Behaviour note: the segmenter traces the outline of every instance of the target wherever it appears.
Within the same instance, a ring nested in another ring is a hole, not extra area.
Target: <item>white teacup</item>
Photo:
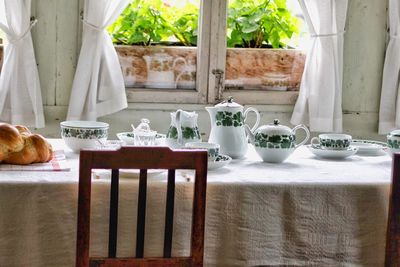
[[[311,142],[312,146],[316,146],[322,149],[337,150],[345,150],[349,148],[352,140],[352,136],[351,135],[343,134],[338,134],[331,133],[327,134],[321,134],[317,137],[312,137]]]
[[[209,161],[213,161],[217,158],[219,154],[220,146],[219,144],[204,142],[188,142],[190,143],[186,143],[185,146],[186,148],[195,149],[206,149],[208,153],[208,159]]]
[[[391,152],[400,152],[400,130],[393,130],[395,131],[391,131],[387,136],[387,144]]]

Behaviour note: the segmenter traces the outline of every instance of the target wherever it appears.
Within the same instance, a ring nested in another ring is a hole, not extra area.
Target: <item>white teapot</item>
[[[209,143],[216,143],[220,145],[220,152],[234,158],[240,158],[244,156],[248,147],[248,143],[245,130],[245,125],[248,127],[244,122],[249,112],[252,111],[256,114],[256,122],[252,129],[253,130],[258,126],[260,118],[259,112],[254,108],[250,107],[245,110],[243,106],[233,101],[232,96],[228,100],[214,106],[204,108],[209,112],[211,123],[211,130],[209,138]]]
[[[302,125],[297,125],[292,129],[286,126],[280,125],[279,119],[275,119],[273,123],[274,124],[264,125],[255,130],[251,130],[246,124],[246,131],[249,137],[250,142],[254,145],[256,151],[259,155],[265,162],[278,163],[282,162],[289,157],[292,152],[298,147],[303,144],[307,142],[310,136],[310,133],[306,126]],[[305,130],[306,136],[300,143],[296,143],[296,132],[299,129]]]

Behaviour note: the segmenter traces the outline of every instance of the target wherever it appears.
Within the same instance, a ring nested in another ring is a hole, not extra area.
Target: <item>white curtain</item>
[[[388,46],[386,52],[386,56],[384,66],[382,86],[380,105],[379,122],[379,133],[383,134],[387,133],[396,128],[400,128],[400,96],[399,94],[400,90],[399,85],[400,73],[400,4],[398,0],[389,0],[389,21],[390,34]]]
[[[291,122],[295,124],[303,123],[309,125],[311,131],[338,132],[342,131],[342,94],[343,50],[343,39],[346,17],[348,0],[299,0],[306,22],[308,26],[311,38],[306,60],[304,72],[302,78],[299,95],[292,115]]]
[[[95,120],[99,117],[119,111],[127,107],[127,101],[123,77],[118,57],[110,37],[105,28],[113,23],[118,17],[129,3],[131,0],[86,0],[84,9],[82,45],[76,72],[74,79],[67,118],[70,120]]]
[[[5,48],[4,58],[2,70],[0,76],[0,120],[16,124],[22,124],[39,128],[44,127],[44,118],[40,84],[31,35],[31,29],[37,21],[30,21],[31,11],[31,0],[0,0],[0,27],[6,34],[8,43]]]

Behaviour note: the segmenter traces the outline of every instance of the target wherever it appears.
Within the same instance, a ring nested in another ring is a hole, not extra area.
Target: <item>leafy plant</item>
[[[174,37],[185,46],[195,46],[197,42],[198,14],[198,8],[196,5],[189,3],[182,8],[171,6],[161,0],[133,0],[129,6],[125,9],[121,15],[108,29],[112,36],[114,43],[131,45],[132,44],[146,45],[147,46],[153,43],[166,42],[171,41]]]
[[[286,46],[283,40],[289,40],[293,34],[298,32],[298,19],[293,16],[287,8],[286,4],[286,0],[234,0],[230,2],[228,13],[228,47],[248,47],[259,48],[266,45],[270,45],[275,48],[284,47]]]
[[[108,29],[112,36],[114,43],[132,45],[130,44],[146,45],[146,46],[157,43],[173,42],[188,46],[196,46],[198,33],[198,20],[199,9],[197,5],[189,2],[182,6],[171,5],[165,0],[133,0],[119,18]],[[228,47],[252,47],[257,48],[264,47],[269,45],[275,48],[286,47],[285,42],[291,38],[292,34],[298,32],[298,20],[287,9],[286,4],[286,0],[231,0],[228,9],[228,18],[227,43]]]

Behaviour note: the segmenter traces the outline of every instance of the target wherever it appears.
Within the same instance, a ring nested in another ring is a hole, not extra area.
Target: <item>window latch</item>
[[[216,95],[215,99],[216,101],[220,101],[222,98],[223,91],[224,87],[224,71],[220,69],[214,69],[213,68],[212,73],[215,77],[215,87]]]

